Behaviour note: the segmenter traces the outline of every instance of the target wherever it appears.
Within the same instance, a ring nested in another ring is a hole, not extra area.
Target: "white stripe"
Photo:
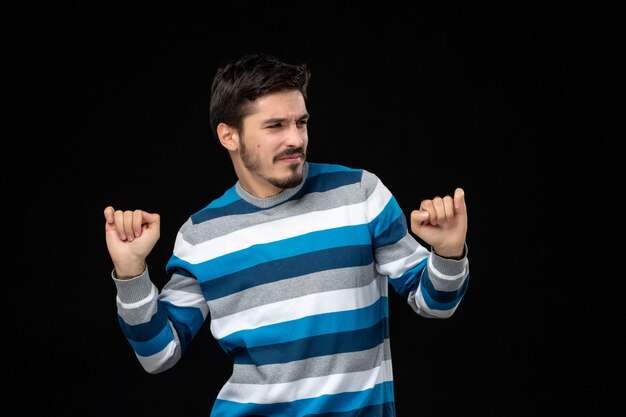
[[[145,298],[136,302],[130,303],[125,303],[120,300],[119,296],[116,296],[117,303],[124,309],[128,309],[127,310],[139,308],[151,302],[157,295],[157,291],[156,286],[152,285],[150,294]]]
[[[327,376],[306,378],[297,381],[273,384],[240,384],[227,382],[217,396],[223,400],[244,403],[270,404],[275,403],[287,402],[347,392],[358,392],[373,388],[375,385],[393,380],[391,360],[381,362],[381,366],[365,371],[329,375]]]
[[[381,213],[384,209],[390,200],[392,196],[391,192],[387,189],[381,181],[378,181],[377,185],[373,192],[367,200],[367,222],[369,223]]]
[[[378,264],[377,271],[383,275],[388,275],[391,279],[399,278],[402,274],[422,261],[429,255],[429,251],[424,247],[413,244],[414,250],[409,256],[395,261],[384,264]],[[403,240],[407,240],[412,239],[408,234]]]
[[[433,310],[429,308],[423,297],[421,289],[419,287],[415,294],[415,300],[418,310],[421,310],[425,312],[429,315],[439,318],[449,318],[455,311],[456,307],[452,309],[446,310]]]
[[[381,286],[387,283],[381,284],[377,279],[366,286],[316,293],[263,305],[212,320],[210,325],[213,336],[219,339],[237,331],[256,328],[319,314],[351,310],[368,306],[377,301],[381,295]]]
[[[179,232],[177,236],[174,251],[174,255],[191,264],[196,264],[256,245],[269,243],[302,235],[317,231],[368,223],[381,212],[391,197],[390,191],[379,183],[374,192],[367,201],[322,211],[316,211],[256,225],[246,228],[194,245],[187,243]]]
[[[148,373],[153,373],[161,369],[168,360],[172,357],[177,354],[177,344],[175,340],[173,340],[166,345],[164,349],[150,356],[141,356],[136,353],[136,356],[143,367]]]
[[[202,295],[185,291],[181,291],[169,289],[165,289],[161,291],[162,298],[178,307],[191,307],[200,309],[204,318],[206,318],[208,314],[208,305],[206,301]]]

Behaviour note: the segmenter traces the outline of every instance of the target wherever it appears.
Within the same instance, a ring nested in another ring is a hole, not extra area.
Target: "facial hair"
[[[262,176],[260,173],[261,162],[259,158],[250,154],[244,140],[240,140],[240,157],[245,167],[251,172],[255,173],[260,176],[266,181],[272,185],[280,189],[284,189],[293,188],[301,184],[303,178],[302,175],[302,171],[297,170],[300,164],[293,164],[288,167],[291,169],[291,174],[283,178],[275,178]],[[273,163],[282,157],[293,154],[299,154],[303,155],[303,160],[306,160],[306,155],[304,150],[301,146],[297,148],[290,148],[274,156]]]

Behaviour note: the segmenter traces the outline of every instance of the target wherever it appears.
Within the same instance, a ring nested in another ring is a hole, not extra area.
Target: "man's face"
[[[275,194],[286,188],[291,188],[300,184],[302,180],[302,169],[305,161],[308,142],[307,125],[308,115],[303,95],[298,91],[286,91],[266,95],[256,100],[252,107],[252,112],[244,118],[242,131],[239,136],[240,145],[239,154],[241,161],[247,172],[245,176],[248,187],[254,190],[269,190],[270,195]],[[269,192],[252,192],[256,194],[265,195]]]

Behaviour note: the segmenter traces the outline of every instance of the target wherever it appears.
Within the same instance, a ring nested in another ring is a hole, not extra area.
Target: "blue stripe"
[[[308,414],[304,417],[396,417],[395,405],[394,402],[385,402],[387,403],[366,406],[352,410],[339,412],[329,412],[318,414]]]
[[[309,164],[309,173],[303,187],[287,201],[300,199],[304,195],[313,192],[323,192],[335,189],[346,185],[360,182],[362,175],[362,171],[348,168],[337,165],[320,166],[316,164]],[[235,186],[233,186],[222,196],[214,201],[206,207],[191,216],[192,223],[197,224],[225,216],[247,214],[266,210],[266,208],[257,207],[240,198],[236,192]]]
[[[231,351],[236,364],[254,364],[259,365],[283,363],[315,357],[346,352],[354,352],[372,348],[382,343],[389,336],[387,319],[386,318],[367,328],[351,331],[341,332],[324,335],[315,336],[290,342],[255,347],[248,349],[242,347]]]
[[[163,307],[161,303],[158,303],[156,313],[151,318],[149,322],[136,325],[130,325],[124,322],[122,318],[118,314],[118,320],[123,332],[130,341],[137,342],[144,342],[152,339],[163,330],[162,329],[168,326],[168,321],[167,310]]]
[[[181,348],[184,352],[202,324],[204,319],[200,310],[192,307],[178,307],[167,302],[159,301],[157,305],[157,311],[148,322],[136,325],[130,325],[124,322],[119,315],[118,320],[126,337],[130,343],[141,356],[148,356],[158,352],[165,348],[173,338],[172,332],[167,319],[171,319],[181,341]]]
[[[212,300],[232,294],[253,287],[290,278],[327,270],[367,265],[373,263],[373,255],[370,245],[333,248],[263,263],[253,267],[206,282],[200,282],[204,297],[208,300]],[[197,265],[198,270],[193,272],[200,277],[209,273],[207,264]]]
[[[449,310],[457,306],[460,302],[466,291],[469,280],[469,274],[460,288],[455,291],[439,291],[435,289],[429,278],[427,269],[425,271],[421,280],[421,291],[424,299],[429,308],[435,310]]]
[[[253,213],[258,211],[260,209],[239,198],[238,200],[232,201],[223,206],[212,207],[210,206],[192,215],[191,220],[194,225],[198,224],[221,217],[231,215],[237,215]]]
[[[400,277],[393,279],[389,279],[389,281],[396,292],[397,292],[405,299],[408,297],[409,293],[417,288],[420,282],[422,274],[427,274],[426,269],[428,258],[424,258],[423,260],[410,269],[404,272]]]
[[[407,225],[405,217],[396,200],[392,197],[387,204],[382,212],[370,223],[370,227],[372,230],[372,235],[375,236],[376,248],[394,244],[405,236],[407,232]]]
[[[362,172],[362,170],[348,167],[341,165],[337,164],[319,163],[308,162],[308,178],[314,177],[322,173],[345,172],[356,172],[354,171]]]
[[[331,395],[324,395],[317,398],[298,400],[292,402],[269,404],[239,403],[220,399],[216,399],[210,417],[227,417],[260,416],[268,417],[272,416],[307,417],[319,415],[325,413],[354,412],[364,407],[380,405],[386,414],[373,414],[378,417],[394,417],[394,405],[393,381],[378,384],[372,388],[358,392],[350,392]],[[347,414],[362,416],[358,414]]]
[[[171,260],[168,262],[167,269],[180,268],[192,271],[195,276],[201,277],[203,281],[209,280],[253,267],[259,264],[332,248],[344,246],[370,245],[371,241],[369,230],[366,225],[355,225],[326,230],[317,231],[270,243],[256,245],[212,259],[194,265],[176,256],[172,256]]]
[[[252,348],[270,344],[291,342],[308,337],[356,330],[370,327],[388,317],[388,301],[387,297],[382,297],[370,306],[354,310],[321,314],[259,328],[236,332],[220,339],[219,343],[229,351],[241,346]]]
[[[216,208],[228,205],[241,199],[241,198],[236,191],[236,186],[233,186],[226,190],[222,196],[212,201],[206,208]]]
[[[194,307],[184,307],[176,306],[167,302],[163,304],[167,304],[168,314],[178,334],[178,336],[181,342],[181,350],[184,352],[190,344],[193,338],[203,324],[204,320],[201,310]]]
[[[169,325],[161,329],[161,330],[156,336],[149,340],[145,341],[139,342],[129,339],[128,340],[131,345],[136,353],[140,356],[144,356],[145,357],[153,355],[161,351],[174,339],[173,334]]]

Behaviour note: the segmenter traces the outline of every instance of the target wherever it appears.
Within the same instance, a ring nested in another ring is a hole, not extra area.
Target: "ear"
[[[231,126],[223,122],[218,124],[217,129],[217,134],[220,142],[227,150],[231,151],[235,151],[238,147],[238,135],[236,129]]]

